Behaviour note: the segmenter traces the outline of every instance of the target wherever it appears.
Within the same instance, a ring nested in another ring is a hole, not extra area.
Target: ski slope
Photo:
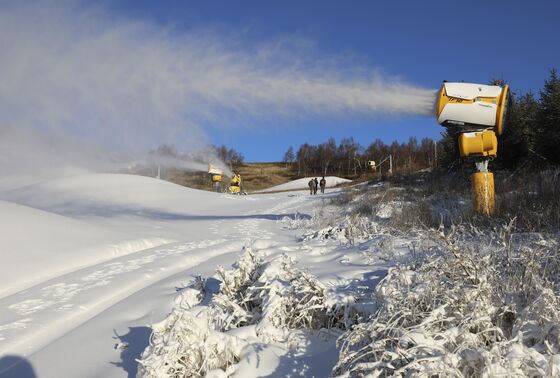
[[[190,189],[152,178],[119,174],[89,174],[58,179],[0,193],[0,327],[0,377],[118,377],[135,376],[138,358],[149,342],[150,325],[164,319],[171,310],[177,291],[193,282],[196,276],[212,276],[218,264],[228,267],[241,255],[243,246],[250,245],[265,256],[274,256],[291,251],[302,259],[307,268],[325,280],[341,280],[355,276],[357,267],[338,263],[344,254],[324,255],[324,248],[304,246],[297,240],[297,230],[285,226],[291,222],[309,219],[330,194],[311,196],[301,193],[284,193],[255,196],[234,196]],[[337,358],[333,339],[320,348],[331,356],[330,366],[311,353],[302,357],[309,365],[307,370],[320,376],[329,372]],[[281,360],[280,347],[263,349],[262,356],[276,355],[260,373],[274,374]],[[246,360],[243,368],[253,372],[254,367]]]

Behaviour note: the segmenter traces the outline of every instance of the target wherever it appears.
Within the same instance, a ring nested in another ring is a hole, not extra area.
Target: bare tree
[[[293,163],[295,159],[294,149],[291,145],[286,152],[285,152],[283,160],[286,164],[286,168],[287,167]]]

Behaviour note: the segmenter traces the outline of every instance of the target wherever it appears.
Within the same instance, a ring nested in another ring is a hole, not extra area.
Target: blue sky
[[[131,103],[142,86],[134,81],[120,83],[111,90],[111,80],[122,78],[118,65],[136,70],[134,77],[142,76],[152,66],[170,68],[168,74],[176,73],[176,67],[145,53],[150,45],[158,47],[152,54],[171,56],[170,50],[180,48],[181,36],[190,36],[191,49],[179,56],[205,56],[204,48],[198,47],[192,36],[209,32],[211,44],[222,38],[224,47],[214,55],[221,58],[229,51],[242,50],[241,59],[260,49],[254,46],[288,46],[287,50],[295,48],[304,65],[303,72],[316,73],[313,69],[306,70],[305,65],[328,65],[334,61],[335,84],[354,85],[355,81],[343,77],[360,77],[360,72],[374,72],[391,83],[396,78],[417,88],[438,89],[443,80],[487,83],[491,78],[503,78],[517,92],[538,91],[551,68],[560,68],[559,24],[560,1],[472,1],[459,3],[438,1],[263,1],[103,0],[103,16],[99,19],[69,12],[77,26],[65,29],[55,16],[46,34],[55,36],[59,44],[48,51],[42,51],[43,43],[30,22],[29,37],[19,37],[25,42],[34,37],[37,56],[47,56],[46,62],[62,61],[52,51],[65,53],[67,46],[76,46],[73,52],[66,54],[58,76],[70,72],[67,82],[32,82],[25,85],[29,90],[18,102],[27,110],[30,101],[36,101],[55,122],[74,122],[89,119],[113,125],[129,124],[115,140],[142,133],[153,143],[159,143],[160,133],[151,128],[135,129],[137,122],[161,124],[171,111],[179,112],[184,103],[173,103],[176,93],[196,111],[200,96],[218,97],[217,103],[223,104],[227,95],[244,89],[229,87],[207,93],[202,89],[186,94],[175,88],[169,89],[162,98],[153,99],[164,85],[174,84],[169,78],[156,77],[150,91],[137,103]],[[352,137],[365,146],[378,137],[389,144],[392,140],[405,141],[412,136],[438,138],[442,130],[433,117],[403,114],[399,111],[376,114],[353,111],[351,105],[341,111],[299,111],[292,103],[288,117],[279,110],[268,112],[258,103],[254,108],[240,99],[236,116],[227,120],[230,109],[224,109],[219,116],[211,113],[220,111],[218,106],[198,112],[197,126],[184,126],[183,132],[176,132],[183,122],[188,123],[190,114],[164,132],[176,136],[176,145],[183,146],[191,136],[195,145],[203,134],[208,143],[228,145],[243,153],[248,161],[279,161],[289,146],[297,147],[303,143],[322,143],[332,136],[338,141],[345,137]],[[102,23],[107,14],[128,25],[124,32],[109,28],[109,33],[86,37],[87,27],[79,27],[85,23]],[[128,31],[135,22],[147,26],[138,33],[145,36],[154,30],[162,30],[179,38],[170,49],[163,36],[143,43],[137,35]],[[81,66],[95,72],[103,63],[107,52],[123,50],[131,46],[130,54],[116,54],[110,62],[114,72],[100,70],[88,76],[82,75]],[[264,72],[256,83],[266,82],[266,74],[284,67],[280,55],[255,66]],[[106,133],[112,126],[92,134],[93,122],[73,133],[90,139]],[[113,109],[95,99],[106,95],[121,113],[115,116]],[[60,96],[44,103],[45,96],[38,98],[42,90],[49,94],[59,90]],[[128,61],[139,61],[138,57],[153,60],[138,68],[131,67]],[[21,34],[22,21],[18,20],[7,32]],[[246,62],[238,68],[247,77],[254,65]],[[204,69],[193,64],[186,73],[204,74]],[[270,106],[273,96],[269,93],[258,100]],[[21,59],[28,59],[30,49],[20,48]],[[67,108],[80,109],[70,116],[58,110]],[[83,9],[91,6],[90,2],[77,0]],[[14,110],[9,120],[24,118]],[[228,66],[216,67],[218,73],[228,72]],[[36,14],[27,18],[41,20],[41,11]],[[75,40],[64,40],[70,34],[78,34]],[[100,41],[108,40],[107,46],[98,47]],[[5,67],[18,66],[13,60]],[[13,72],[6,71],[6,78],[14,76]],[[46,68],[37,65],[36,71],[41,72]],[[89,56],[87,51],[95,51],[97,56]],[[72,0],[55,4],[74,4]],[[26,117],[28,123],[40,122]],[[276,85],[283,84],[280,76]],[[269,69],[262,64],[275,66]]]

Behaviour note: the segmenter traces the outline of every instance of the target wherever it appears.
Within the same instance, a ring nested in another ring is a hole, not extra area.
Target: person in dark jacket
[[[314,181],[313,192],[313,194],[317,195],[315,194],[317,194],[318,186],[318,179],[316,178],[312,181]]]
[[[319,183],[320,185],[320,189],[322,194],[323,193],[324,195],[326,184],[326,180],[324,176],[323,176]]]
[[[310,191],[310,195],[314,194],[313,193],[314,184],[314,180],[312,179],[311,179],[308,184]]]

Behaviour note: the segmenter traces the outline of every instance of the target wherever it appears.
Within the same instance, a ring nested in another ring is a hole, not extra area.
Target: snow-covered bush
[[[262,262],[253,252],[251,248],[244,248],[244,252],[239,261],[235,263],[233,269],[228,271],[222,267],[218,267],[217,274],[217,278],[221,281],[219,293],[214,296],[209,311],[213,320],[213,328],[223,332],[231,329],[254,323],[255,318],[259,316],[248,290],[258,277],[259,272],[262,268]]]
[[[218,373],[225,371],[239,360],[242,349],[246,344],[243,340],[214,330],[208,326],[209,320],[206,313],[202,312],[196,315],[183,308],[174,309],[170,315],[161,323],[153,325],[153,333],[148,347],[144,352],[139,363],[138,377],[157,377],[161,378],[198,377],[205,376],[214,371]]]
[[[303,242],[315,239],[322,240],[332,240],[340,242],[342,244],[349,244],[354,245],[362,241],[370,239],[378,233],[379,228],[377,223],[364,216],[356,214],[346,216],[346,217],[337,224],[323,228],[317,231],[306,232],[302,237]]]
[[[292,330],[305,329],[317,330],[335,328],[344,330],[368,317],[363,303],[358,303],[357,296],[339,292],[336,287],[329,287],[307,272],[298,268],[293,260],[285,254],[265,264],[250,248],[245,248],[242,256],[231,270],[218,269],[216,276],[221,282],[219,292],[214,294],[208,306],[195,306],[204,295],[199,284],[180,293],[172,313],[161,323],[154,325],[149,347],[145,350],[139,362],[139,377],[192,377],[227,374],[242,357],[248,341],[227,332],[231,330],[251,325],[259,342],[283,342],[289,344],[296,334]]]
[[[340,338],[340,359],[332,374],[350,377],[374,376],[456,376],[460,377],[523,376],[557,376],[560,372],[560,312],[559,301],[560,259],[557,242],[516,240],[510,226],[495,234],[500,236],[485,248],[480,247],[482,240],[470,244],[465,241],[465,232],[454,231],[440,239],[446,253],[418,266],[400,266],[390,269],[388,274],[375,290],[379,311],[369,322],[359,324]]]
[[[285,216],[281,219],[281,223],[283,224],[286,229],[293,230],[304,229],[308,228],[313,224],[314,220],[308,216],[301,214],[296,212],[296,213],[293,217]]]
[[[215,295],[209,309],[214,320],[214,328],[224,331],[248,324],[256,324],[257,335],[262,335],[265,340],[285,341],[286,333],[281,331],[293,329],[318,329],[335,327],[345,329],[352,323],[352,317],[360,316],[352,310],[353,302],[346,300],[343,304],[333,299],[337,297],[336,288],[328,288],[315,277],[306,271],[297,268],[293,259],[285,255],[261,265],[254,264],[257,259],[248,248],[244,256],[245,263],[230,271],[218,271],[218,278],[222,279],[221,292]],[[232,280],[231,277],[244,277],[240,280]],[[249,269],[242,267],[249,265]]]

